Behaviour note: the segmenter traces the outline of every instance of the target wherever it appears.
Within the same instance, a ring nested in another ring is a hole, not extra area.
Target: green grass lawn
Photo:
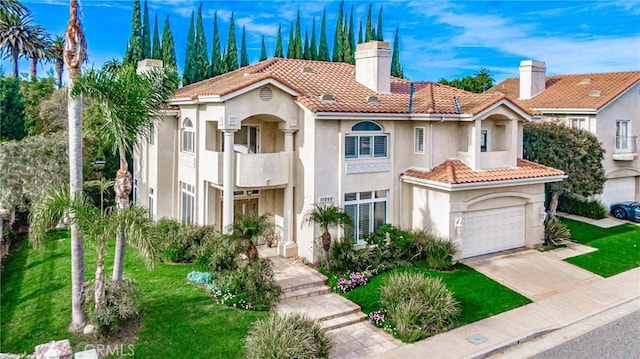
[[[461,303],[462,313],[455,326],[461,326],[530,303],[529,299],[509,289],[464,265],[458,264],[455,271],[449,272],[438,272],[419,267],[402,267],[393,269],[372,278],[368,284],[357,288],[343,295],[362,307],[362,311],[368,314],[381,308],[380,297],[380,289],[386,277],[395,272],[419,272],[431,277],[439,277],[454,294],[454,297]]]
[[[640,266],[640,227],[632,224],[624,224],[610,228],[602,228],[581,222],[568,219],[563,219],[564,223],[569,227],[573,239],[578,242],[598,249],[597,251],[582,255],[566,259],[567,262],[583,268],[601,276],[608,277]]]
[[[146,269],[133,250],[127,248],[125,267],[125,277],[134,278],[144,293],[142,307],[143,312],[142,325],[135,346],[135,358],[236,358],[242,356],[244,341],[248,328],[256,319],[266,317],[267,313],[234,309],[214,303],[201,288],[186,282],[186,275],[196,267],[188,264],[157,264],[152,271]],[[1,318],[0,347],[2,352],[32,353],[36,345],[69,337],[75,350],[80,350],[88,343],[99,344],[101,340],[89,340],[80,335],[72,335],[66,331],[70,320],[70,249],[67,231],[60,231],[52,234],[44,249],[34,251],[25,240],[11,253],[2,272],[0,300],[2,304],[0,311]],[[85,275],[88,281],[93,279],[95,268],[95,254],[90,245],[85,246]],[[113,254],[112,247],[105,251],[106,276],[110,277]]]

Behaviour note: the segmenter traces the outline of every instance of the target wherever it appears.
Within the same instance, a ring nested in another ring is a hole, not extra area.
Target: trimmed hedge
[[[594,200],[581,200],[567,195],[563,195],[559,197],[557,210],[571,214],[582,216],[594,219],[601,219],[607,217],[607,211],[601,202]]]

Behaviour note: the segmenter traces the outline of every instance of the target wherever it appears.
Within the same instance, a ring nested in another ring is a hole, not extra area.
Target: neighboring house
[[[605,151],[603,165],[607,179],[600,198],[607,208],[612,203],[631,200],[640,201],[640,159],[638,155],[640,128],[640,71],[566,75],[546,76],[546,67],[544,62],[527,60],[520,63],[520,78],[510,78],[498,84],[487,92],[503,94],[538,117],[544,120],[560,121],[571,127],[583,129],[594,133],[602,144]]]
[[[315,203],[335,204],[345,209],[354,218],[354,226],[343,233],[358,242],[385,222],[404,227],[427,228],[458,243],[462,258],[524,246],[531,247],[543,242],[544,184],[564,179],[562,171],[522,160],[522,123],[530,119],[526,111],[503,95],[476,94],[429,82],[412,82],[390,76],[390,51],[388,43],[375,41],[357,46],[355,66],[349,64],[287,59],[271,59],[179,89],[149,141],[140,146],[134,158],[135,196],[138,204],[149,205],[154,216],[176,218],[185,223],[210,224],[226,231],[240,213],[271,213],[282,230],[282,237],[278,249],[281,255],[297,255],[314,261],[321,253],[319,227],[302,224],[303,215]]]

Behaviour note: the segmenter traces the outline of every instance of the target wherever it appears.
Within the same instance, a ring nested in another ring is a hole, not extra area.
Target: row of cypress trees
[[[300,15],[299,9],[296,18],[290,25],[286,55],[283,48],[282,26],[279,24],[273,57],[340,62],[355,64],[354,54],[357,44],[375,40],[383,41],[382,5],[378,11],[377,26],[373,24],[371,4],[369,5],[365,25],[360,21],[357,31],[357,43],[352,6],[348,18],[345,13],[344,0],[339,5],[331,55],[328,46],[326,23],[326,8],[321,17],[319,38],[316,40],[316,19],[313,19],[310,36],[305,28],[304,39],[301,32]],[[226,49],[222,47],[219,33],[217,11],[214,16],[213,27],[213,42],[210,57],[208,53],[208,47],[203,23],[201,2],[197,12],[192,12],[187,36],[185,58],[182,80],[184,86],[249,65],[249,57],[246,42],[246,27],[242,27],[240,58],[238,54],[234,13],[231,17]],[[175,47],[168,17],[165,20],[161,42],[158,30],[158,22],[156,14],[153,35],[151,40],[149,14],[146,0],[144,4],[144,15],[141,17],[140,0],[134,0],[134,6],[132,24],[132,33],[127,46],[124,63],[135,63],[146,58],[161,59],[168,66],[176,66]],[[392,76],[404,77],[399,57],[399,32],[396,27],[393,48],[391,71]],[[263,34],[259,60],[262,61],[268,58]]]

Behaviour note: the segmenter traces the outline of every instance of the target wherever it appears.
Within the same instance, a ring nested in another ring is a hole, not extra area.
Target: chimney
[[[138,62],[136,72],[139,74],[146,72],[155,68],[163,68],[163,62],[162,60],[152,59],[145,59],[143,60]]]
[[[519,71],[520,73],[520,91],[519,98],[522,100],[530,99],[539,93],[545,90],[546,78],[546,67],[544,62],[531,60],[525,60],[520,63]]]
[[[366,43],[358,44],[355,53],[355,77],[356,81],[377,93],[390,93],[391,50],[388,42],[376,41],[371,41]]]

